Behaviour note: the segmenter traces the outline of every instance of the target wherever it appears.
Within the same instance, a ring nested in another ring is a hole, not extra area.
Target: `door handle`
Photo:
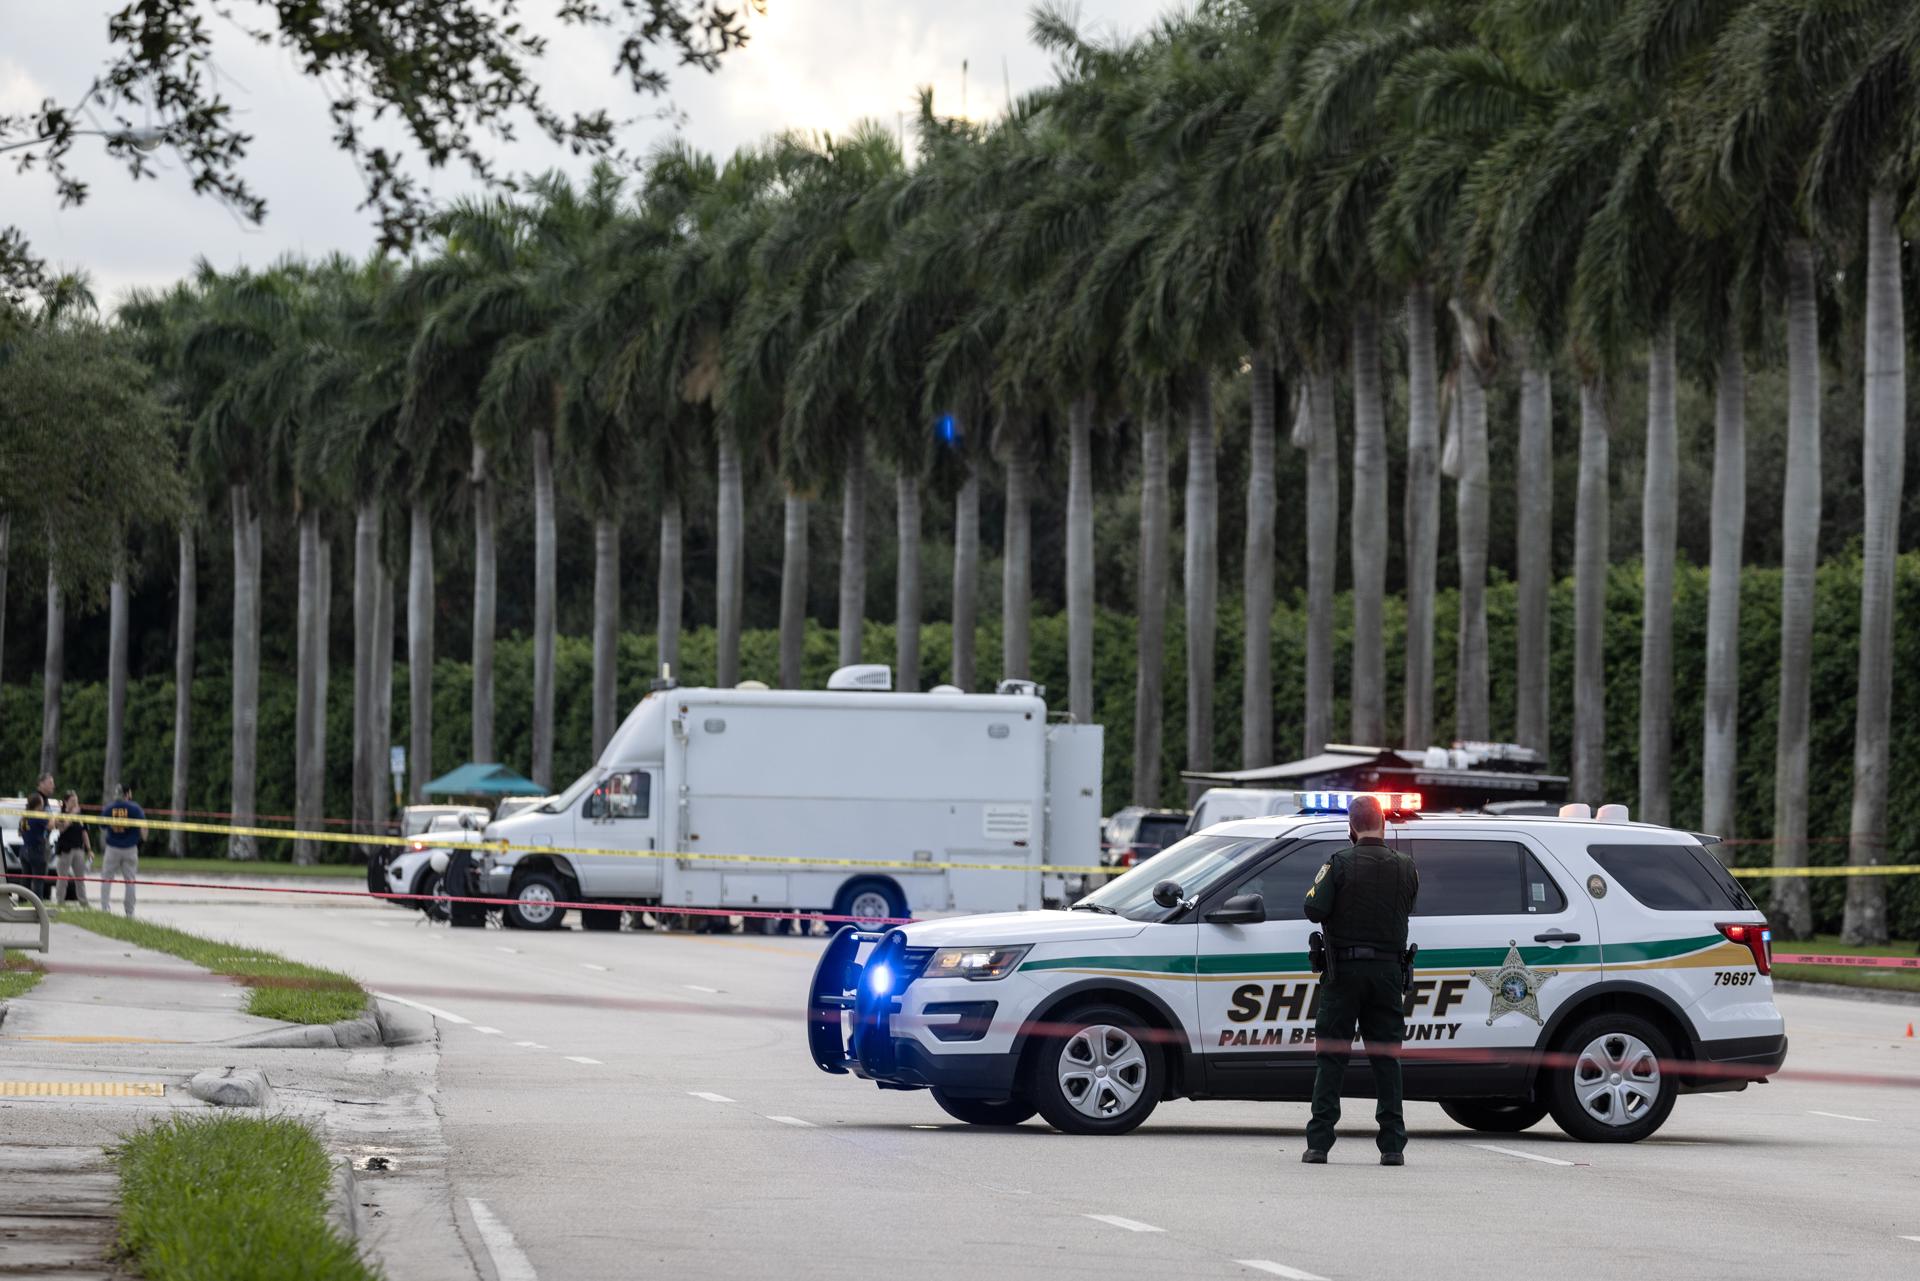
[[[1554,930],[1548,932],[1534,935],[1534,941],[1544,943],[1572,943],[1580,941],[1581,937],[1580,933],[1574,933]]]

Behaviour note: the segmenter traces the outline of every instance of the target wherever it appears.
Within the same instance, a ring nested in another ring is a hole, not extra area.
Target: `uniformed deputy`
[[[1341,1111],[1341,1088],[1356,1027],[1367,1049],[1376,1089],[1377,1143],[1383,1165],[1402,1165],[1407,1138],[1403,1115],[1400,1046],[1404,1038],[1403,958],[1419,879],[1411,856],[1386,847],[1384,812],[1375,797],[1355,796],[1349,808],[1351,847],[1337,851],[1319,871],[1304,900],[1305,916],[1324,927],[1327,959],[1316,1027],[1316,1074],[1304,1162],[1325,1164]]]

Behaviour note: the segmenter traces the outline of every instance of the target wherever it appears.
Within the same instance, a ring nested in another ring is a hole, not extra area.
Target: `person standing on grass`
[[[144,810],[133,800],[130,787],[122,783],[115,788],[116,797],[103,811],[106,827],[101,893],[103,910],[110,911],[113,882],[117,878],[125,880],[125,914],[131,918],[135,912],[135,888],[137,880],[139,842],[145,835]]]
[[[27,815],[20,820],[19,829],[23,842],[21,879],[25,887],[45,900],[50,897],[46,875],[49,869],[49,811],[57,809],[51,799],[54,786],[52,774],[42,775],[26,800]]]
[[[77,792],[69,791],[61,806],[62,818],[55,823],[55,850],[59,880],[50,882],[49,901],[63,903],[76,901],[83,907],[89,906],[84,879],[91,871],[93,853],[87,825],[72,817],[80,813],[81,807]]]

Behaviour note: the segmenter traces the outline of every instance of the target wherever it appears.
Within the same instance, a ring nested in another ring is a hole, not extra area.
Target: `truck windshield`
[[[578,799],[598,782],[599,774],[597,767],[586,772],[560,794],[538,807],[539,812],[548,813],[563,813],[573,806]]]
[[[1178,883],[1187,897],[1197,896],[1251,853],[1270,844],[1273,837],[1196,836],[1181,840],[1075,903],[1075,907],[1104,908],[1135,921],[1161,921],[1172,911],[1153,901],[1153,887],[1165,879]]]

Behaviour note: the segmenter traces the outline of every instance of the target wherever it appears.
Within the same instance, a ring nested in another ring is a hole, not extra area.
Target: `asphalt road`
[[[447,930],[394,907],[151,889],[140,900],[150,918],[351,971],[373,986],[440,1013],[439,1100],[459,1230],[477,1259],[503,1281],[634,1276],[831,1277],[1474,1277],[1588,1276],[1877,1278],[1920,1275],[1920,1089],[1787,1079],[1732,1095],[1684,1096],[1657,1137],[1631,1147],[1577,1144],[1547,1121],[1521,1136],[1483,1136],[1452,1124],[1433,1104],[1410,1104],[1408,1166],[1394,1171],[1375,1164],[1369,1105],[1355,1106],[1327,1168],[1299,1165],[1306,1105],[1172,1102],[1125,1138],[1064,1137],[1035,1120],[1013,1131],[979,1131],[950,1121],[925,1094],[888,1092],[814,1068],[805,1050],[802,1002],[818,939]],[[1902,1036],[1914,1008],[1783,994],[1795,1072],[1920,1075],[1920,1042]],[[613,1008],[584,1008],[554,999],[610,998]]]

